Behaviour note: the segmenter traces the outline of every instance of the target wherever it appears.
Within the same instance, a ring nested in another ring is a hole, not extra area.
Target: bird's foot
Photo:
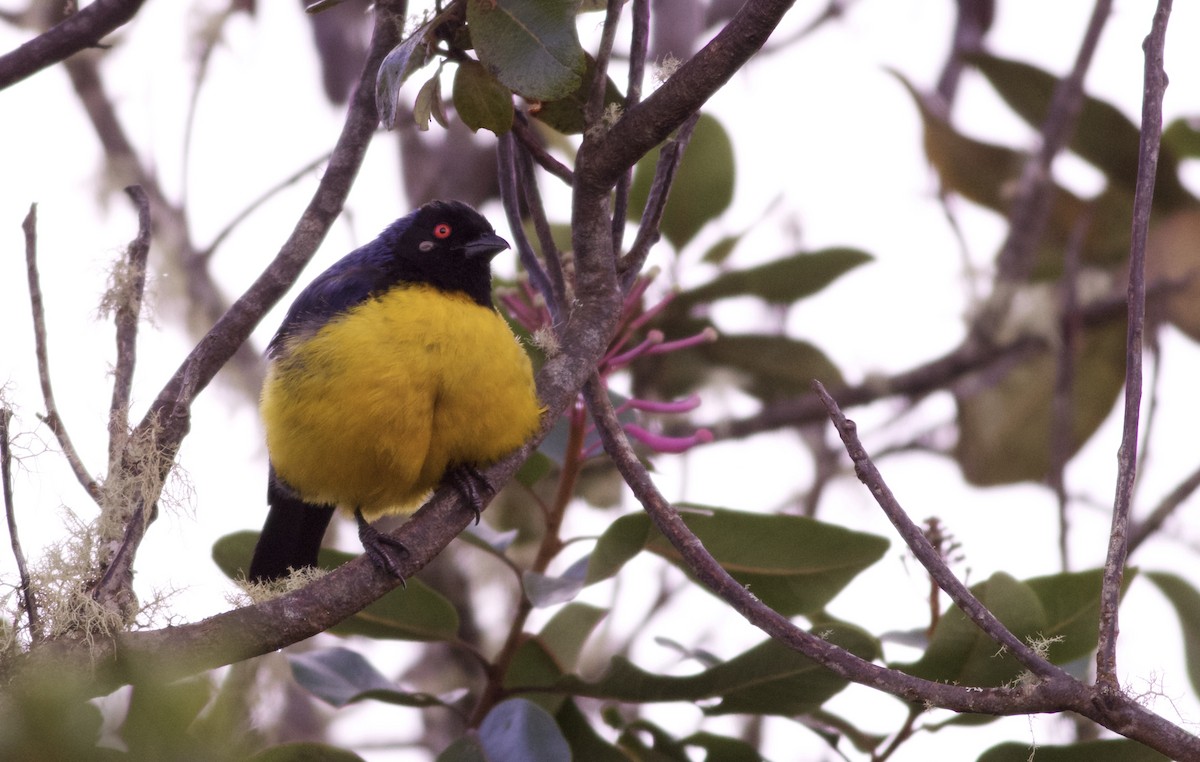
[[[455,489],[474,512],[476,526],[480,523],[481,511],[485,504],[486,500],[493,496],[496,491],[494,487],[482,472],[472,465],[466,464],[461,464],[447,471],[443,480]]]
[[[360,509],[356,509],[355,514],[359,537],[365,552],[375,566],[387,572],[400,581],[403,586],[405,579],[401,569],[401,561],[409,556],[409,551],[405,545],[397,539],[378,530],[366,520]]]

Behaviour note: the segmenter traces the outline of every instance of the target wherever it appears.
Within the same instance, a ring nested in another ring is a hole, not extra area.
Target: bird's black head
[[[489,222],[470,206],[458,201],[431,201],[393,224],[379,238],[388,247],[391,257],[390,275],[398,281],[423,282],[445,290],[462,292],[483,306],[491,306],[491,279],[490,262],[495,255],[510,246],[505,240],[497,235]]]

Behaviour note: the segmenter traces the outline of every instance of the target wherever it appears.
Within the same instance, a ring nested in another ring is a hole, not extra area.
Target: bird
[[[479,517],[485,491],[494,491],[479,470],[519,447],[538,430],[543,409],[538,401],[530,358],[492,302],[491,260],[510,246],[478,211],[459,201],[430,201],[387,227],[376,239],[345,256],[314,279],[294,301],[266,350],[267,370],[260,401],[268,455],[268,513],[248,571],[249,581],[262,582],[286,577],[294,570],[314,566],[325,530],[338,508],[355,517],[364,550],[376,566],[403,580],[399,562],[408,552],[400,542],[376,529],[369,521],[385,514],[411,514],[436,487],[447,482],[460,492]]]

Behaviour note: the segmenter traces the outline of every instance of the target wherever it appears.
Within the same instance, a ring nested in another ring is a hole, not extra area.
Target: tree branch
[[[1168,80],[1163,64],[1166,30],[1172,4],[1171,0],[1159,0],[1150,31],[1143,44],[1145,56],[1142,120],[1139,143],[1139,162],[1134,197],[1129,270],[1124,420],[1122,438],[1118,453],[1118,471],[1109,544],[1102,585],[1099,636],[1097,652],[1097,684],[1107,694],[1117,694],[1120,689],[1116,671],[1116,642],[1119,630],[1118,608],[1128,550],[1129,515],[1137,469],[1139,419],[1142,393],[1142,355],[1145,312],[1145,259],[1162,128],[1162,104]]]
[[[10,52],[0,57],[0,90],[7,87],[86,48],[96,46],[102,37],[128,22],[139,10],[145,0],[96,0],[48,30]]]
[[[665,139],[692,113],[700,108],[767,40],[794,0],[748,0],[714,38],[675,72],[661,87],[639,104],[629,108],[610,130],[591,139],[591,150],[584,150],[589,141],[585,140],[578,157],[575,183],[581,182],[580,173],[598,187],[611,188],[623,173],[648,151]]]

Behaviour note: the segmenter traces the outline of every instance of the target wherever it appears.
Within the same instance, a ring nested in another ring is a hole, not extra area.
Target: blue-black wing
[[[267,357],[275,356],[289,339],[314,333],[330,320],[394,285],[396,278],[394,268],[390,266],[393,260],[392,246],[412,221],[410,215],[391,225],[380,237],[345,256],[314,279],[293,302],[277,332],[268,345]]]

